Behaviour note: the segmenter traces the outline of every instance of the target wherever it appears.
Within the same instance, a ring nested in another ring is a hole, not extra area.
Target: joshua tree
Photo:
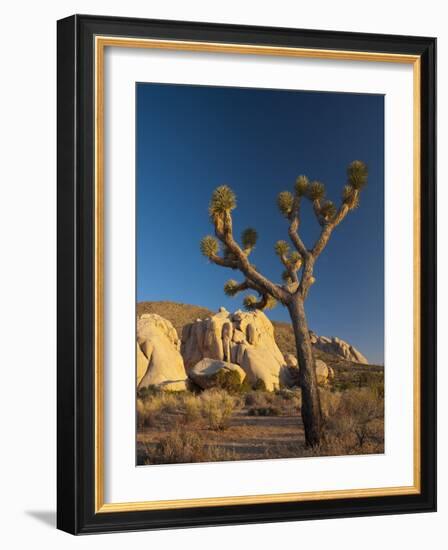
[[[296,180],[293,192],[283,191],[278,195],[277,202],[280,211],[287,221],[289,238],[293,247],[292,252],[287,241],[281,240],[275,244],[275,251],[284,267],[283,284],[276,284],[264,276],[249,259],[256,244],[258,235],[255,229],[249,228],[242,232],[240,245],[235,239],[232,228],[232,210],[236,208],[236,197],[231,188],[225,185],[215,188],[209,206],[209,214],[214,227],[216,238],[210,235],[203,238],[200,245],[202,254],[217,265],[241,271],[245,278],[241,283],[231,279],[223,286],[226,295],[233,296],[242,291],[254,290],[259,296],[249,295],[243,299],[246,310],[273,308],[278,301],[288,309],[293,327],[300,372],[300,383],[302,391],[302,404],[301,413],[305,431],[306,445],[317,446],[323,437],[320,401],[316,378],[314,361],[304,304],[311,286],[315,281],[313,274],[315,262],[326,247],[334,229],[340,224],[350,211],[358,206],[361,192],[367,181],[368,170],[362,161],[353,161],[347,168],[347,182],[343,189],[341,203],[338,209],[330,200],[325,200],[325,186],[317,181],[310,182],[306,176],[299,176]],[[306,247],[299,233],[302,198],[308,199],[312,204],[314,212],[321,227],[320,234],[311,250]]]

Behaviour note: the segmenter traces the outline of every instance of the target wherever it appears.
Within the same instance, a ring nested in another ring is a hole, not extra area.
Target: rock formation
[[[180,342],[176,331],[170,322],[157,314],[143,314],[137,321],[137,385],[139,389],[151,386],[156,386],[163,390],[176,391],[181,391],[186,389],[187,378],[182,357],[180,353]]]
[[[217,374],[229,372],[237,372],[241,384],[245,380],[246,375],[243,369],[239,365],[232,363],[208,358],[204,358],[195,365],[189,369],[188,375],[194,383],[203,389],[207,389],[216,385]]]
[[[298,362],[297,358],[294,354],[290,353],[286,353],[284,357],[286,365],[289,367],[296,368],[298,368]]]
[[[273,325],[262,311],[244,312],[239,310],[232,314],[224,308],[220,308],[219,312],[203,320],[199,319],[192,323],[185,325],[182,332],[182,343],[171,322],[154,313],[142,314],[137,321],[137,388],[155,386],[165,390],[179,391],[186,390],[188,378],[204,389],[211,387],[217,383],[218,373],[233,371],[238,373],[241,382],[246,381],[253,386],[259,381],[263,382],[269,392],[283,386],[291,387],[299,385],[299,366],[295,354],[287,353],[283,356],[275,341]],[[367,364],[367,359],[354,347],[338,338],[319,337],[311,331],[311,338],[314,347],[350,361]],[[334,377],[334,370],[321,360],[316,359],[316,372],[318,384],[324,385]]]
[[[315,366],[317,382],[320,385],[324,385],[334,378],[334,372],[332,368],[327,365],[323,360],[317,359],[315,362]]]
[[[297,359],[293,354],[285,354],[286,365],[287,364],[284,375],[284,384],[289,387],[299,386],[300,382],[299,371]],[[334,379],[334,370],[323,361],[319,359],[315,359],[315,366],[317,382],[320,385],[325,385],[329,382]]]
[[[348,343],[336,337],[331,338],[323,336],[318,336],[313,332],[310,331],[311,341],[314,347],[320,350],[343,358],[349,361],[355,362],[363,364],[368,364],[367,360],[360,351]]]
[[[259,380],[263,381],[267,390],[271,391],[280,387],[280,382],[283,382],[283,371],[286,363],[274,339],[274,330],[270,320],[260,311],[250,312],[236,311],[233,315],[224,308],[220,308],[219,312],[211,317],[204,320],[199,320],[184,327],[182,335],[182,345],[181,349],[187,373],[203,359],[208,358],[240,366],[245,373],[250,384],[254,385]]]

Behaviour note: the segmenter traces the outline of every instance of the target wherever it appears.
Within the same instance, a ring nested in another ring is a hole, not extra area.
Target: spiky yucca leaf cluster
[[[366,185],[368,176],[368,170],[367,166],[363,161],[356,160],[351,162],[347,169],[348,183],[350,185],[355,189],[359,191]]]
[[[273,309],[277,304],[277,300],[271,296],[269,294],[267,297],[267,302],[264,308],[265,309]]]
[[[252,295],[248,295],[243,299],[244,308],[248,311],[254,311],[260,309],[273,309],[277,305],[277,301],[272,297],[269,294],[266,299],[266,304],[262,307],[260,307],[259,301],[256,296]]]
[[[288,284],[292,283],[292,280],[291,275],[289,271],[285,269],[282,273],[282,279],[284,282],[284,283]]]
[[[219,250],[219,245],[217,240],[212,236],[208,235],[203,238],[200,243],[200,248],[201,252],[205,257],[210,258],[213,256],[218,254]]]
[[[224,213],[233,210],[236,206],[236,195],[230,187],[226,185],[223,185],[216,188],[213,193],[209,206],[209,214],[213,217]]]
[[[239,291],[239,284],[236,280],[230,279],[225,283],[224,287],[224,291],[227,296],[232,297],[236,295]]]
[[[308,189],[309,185],[309,181],[307,177],[303,175],[301,175],[297,177],[295,184],[295,192],[298,197],[300,197],[307,194]]]
[[[308,187],[307,193],[307,197],[312,201],[318,200],[322,200],[325,196],[325,188],[324,184],[318,181],[313,181]]]
[[[345,203],[351,202],[350,201],[353,195],[354,190],[352,186],[348,184],[346,184],[343,189],[342,196],[342,201]]]
[[[242,239],[243,248],[246,249],[252,249],[255,247],[258,237],[257,231],[252,228],[248,228],[243,231],[241,239]]]
[[[330,220],[333,219],[336,214],[337,210],[336,207],[333,202],[328,200],[324,202],[321,206],[319,210],[320,215],[326,220]]]
[[[290,254],[289,259],[290,263],[295,264],[301,260],[301,255],[296,251],[294,251]]]
[[[358,207],[359,205],[359,193],[352,187],[352,185],[348,185],[348,184],[344,186],[342,195],[342,199],[345,204],[347,204],[350,209],[354,209]]]
[[[248,311],[253,311],[258,308],[256,307],[258,302],[258,301],[255,295],[248,295],[246,297],[245,295],[243,302],[244,308]]]
[[[279,256],[285,255],[287,255],[289,251],[289,246],[287,242],[283,240],[278,240],[274,246],[275,253]]]
[[[294,198],[292,194],[288,191],[284,191],[278,194],[277,203],[281,213],[286,217],[289,217],[293,210],[294,206]]]

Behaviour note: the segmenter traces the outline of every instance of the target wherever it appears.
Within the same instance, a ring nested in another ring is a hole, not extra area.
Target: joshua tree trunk
[[[316,446],[322,441],[322,418],[319,393],[315,370],[315,366],[308,326],[305,313],[303,297],[298,296],[294,296],[287,306],[289,311],[295,336],[296,348],[300,371],[300,382],[302,393],[302,400],[301,413],[304,426],[306,446]]]

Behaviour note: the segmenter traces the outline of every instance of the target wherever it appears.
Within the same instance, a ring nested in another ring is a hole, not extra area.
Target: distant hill
[[[152,302],[143,302],[137,303],[137,315],[138,317],[144,313],[152,313],[160,315],[171,322],[175,328],[180,339],[182,334],[182,330],[185,325],[195,321],[197,319],[204,319],[212,315],[212,311],[206,308],[198,306],[168,301],[156,301]]]
[[[184,325],[193,322],[197,319],[203,319],[214,314],[214,312],[204,307],[168,301],[155,301],[153,302],[141,302],[137,304],[137,315],[139,316],[144,313],[155,313],[169,320],[177,330],[179,337],[181,337]],[[283,354],[288,353],[296,354],[294,336],[291,324],[283,322],[273,321],[276,342]],[[348,361],[336,355],[330,354],[318,349],[314,348],[314,353],[315,357],[324,361],[330,366],[339,370],[351,369],[354,368],[360,371],[372,365],[362,365]]]

